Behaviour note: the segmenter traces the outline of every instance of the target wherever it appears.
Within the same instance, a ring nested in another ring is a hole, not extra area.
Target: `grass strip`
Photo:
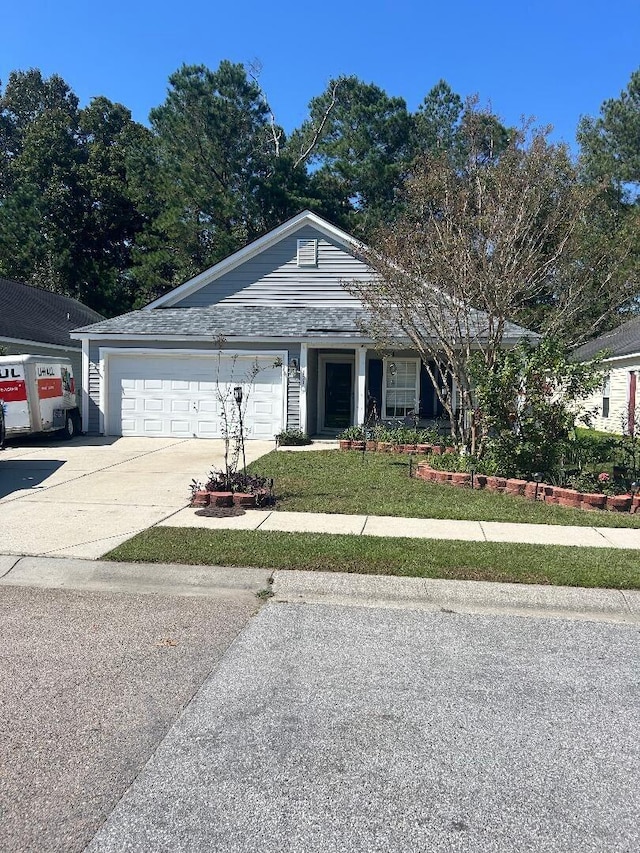
[[[640,527],[640,515],[579,510],[529,500],[522,497],[435,484],[409,477],[409,456],[349,451],[314,451],[310,452],[272,452],[253,463],[249,469],[254,473],[274,479],[279,511],[317,512],[467,520],[611,527]]]
[[[111,551],[104,559],[151,563],[158,562],[234,566],[252,566],[286,570],[334,571],[432,578],[439,578],[611,588],[640,588],[640,552],[620,549],[482,542],[473,542],[298,533],[193,529],[158,527],[145,531]]]

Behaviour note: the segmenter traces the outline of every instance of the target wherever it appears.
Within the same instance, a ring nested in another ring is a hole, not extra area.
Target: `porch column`
[[[299,396],[299,419],[301,432],[307,433],[307,366],[308,346],[305,342],[301,344],[299,371],[300,369],[300,374],[299,381],[300,385]]]
[[[356,370],[355,395],[355,403],[354,410],[356,414],[355,424],[358,425],[364,424],[366,413],[366,354],[367,352],[366,347],[362,346],[356,349]]]

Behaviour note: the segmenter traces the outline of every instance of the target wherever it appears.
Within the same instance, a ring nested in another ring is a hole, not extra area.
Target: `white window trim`
[[[386,420],[392,417],[401,417],[399,416],[387,416],[387,387],[388,365],[392,363],[410,363],[412,362],[416,364],[416,377],[414,402],[414,408],[419,410],[420,398],[420,379],[421,371],[420,364],[421,362],[420,358],[411,358],[402,357],[398,358],[384,358],[383,363],[382,402],[381,420]]]

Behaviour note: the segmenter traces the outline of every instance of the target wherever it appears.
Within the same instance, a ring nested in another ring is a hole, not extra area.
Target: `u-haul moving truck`
[[[72,363],[68,359],[36,355],[0,356],[0,401],[4,414],[4,426],[7,438],[38,433],[60,432],[63,437],[70,438],[81,432],[81,417],[76,401]]]

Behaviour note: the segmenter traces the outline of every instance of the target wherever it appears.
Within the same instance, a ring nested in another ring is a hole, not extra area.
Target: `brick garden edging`
[[[446,452],[455,452],[455,448],[441,445],[419,444],[412,445],[406,444],[395,444],[391,442],[363,441],[354,441],[340,439],[338,447],[342,450],[350,450],[374,452],[380,452],[428,455],[428,454],[439,455]]]
[[[623,495],[609,496],[598,493],[584,493],[571,489],[539,483],[537,490],[537,500],[573,508],[594,511],[603,510],[634,513],[640,511],[640,495]],[[512,495],[519,495],[532,500],[536,499],[536,483],[519,479],[475,474],[473,478],[473,488],[477,490],[484,489]],[[442,471],[431,467],[427,461],[419,462],[416,469],[416,477],[430,482],[445,483],[464,488],[471,488],[472,484],[471,474],[467,473]]]

